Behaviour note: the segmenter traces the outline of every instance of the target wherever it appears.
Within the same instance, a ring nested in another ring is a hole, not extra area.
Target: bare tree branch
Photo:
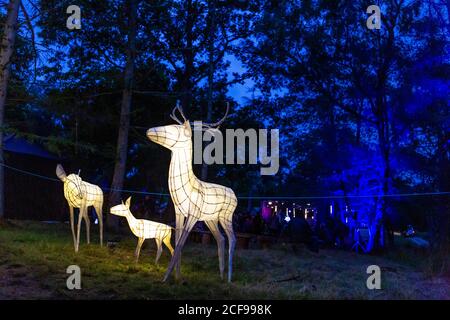
[[[34,54],[34,79],[36,79],[37,61],[38,56],[37,53],[35,38],[35,34],[34,29],[29,16],[22,1],[21,3],[20,1],[20,6],[25,18],[25,21],[29,29],[31,34],[31,38],[32,46]]]

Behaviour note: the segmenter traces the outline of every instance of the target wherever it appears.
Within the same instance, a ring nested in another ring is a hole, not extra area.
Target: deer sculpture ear
[[[58,178],[62,181],[65,181],[67,176],[61,164],[58,164],[56,168],[56,174]]]
[[[125,205],[129,210],[131,201],[131,196],[126,200]]]

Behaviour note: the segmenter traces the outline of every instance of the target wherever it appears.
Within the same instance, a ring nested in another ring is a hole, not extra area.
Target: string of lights
[[[430,196],[450,196],[450,191],[440,191],[436,192],[426,192],[408,193],[386,194],[356,195],[340,195],[318,196],[237,196],[238,199],[247,200],[245,199],[265,200],[269,199],[274,200],[304,200],[335,199],[358,198],[395,197],[407,197]],[[102,189],[106,191],[116,191],[131,194],[149,195],[156,196],[167,197],[171,195],[168,193],[151,192],[134,190],[103,187]],[[10,170],[31,176],[55,182],[60,182],[60,180],[55,178],[50,177],[35,173],[10,166],[1,162],[0,165]]]

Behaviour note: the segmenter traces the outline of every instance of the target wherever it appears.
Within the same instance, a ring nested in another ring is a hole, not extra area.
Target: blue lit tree
[[[367,251],[371,252],[385,247],[385,226],[395,205],[386,195],[411,188],[411,171],[415,185],[419,184],[418,177],[430,181],[440,176],[437,172],[424,172],[422,167],[417,171],[416,163],[424,158],[416,146],[425,144],[427,140],[444,141],[442,133],[448,126],[448,108],[439,93],[426,89],[429,98],[428,102],[421,100],[419,79],[424,79],[429,70],[416,68],[425,60],[443,68],[448,68],[448,60],[442,56],[448,39],[442,29],[442,19],[446,6],[420,2],[388,1],[382,5],[382,25],[380,30],[368,30],[366,26],[366,3],[361,1],[349,3],[305,1],[301,3],[260,1],[262,11],[254,25],[255,37],[246,41],[247,48],[240,56],[253,73],[256,84],[267,107],[264,114],[289,137],[282,156],[291,164],[291,174],[304,181],[308,187],[298,192],[320,191],[327,194],[356,195],[373,195],[372,199],[344,201],[360,211],[362,218],[368,222],[371,230]],[[440,133],[423,130],[421,135],[414,134],[421,126],[410,118],[412,109],[407,99],[428,110],[433,106]],[[441,142],[433,144],[431,153],[442,155],[448,146]],[[434,190],[445,190],[429,183],[428,188]],[[434,159],[433,164],[449,162]]]

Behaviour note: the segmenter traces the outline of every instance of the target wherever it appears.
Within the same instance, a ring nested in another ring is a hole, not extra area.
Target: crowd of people
[[[352,248],[355,242],[360,240],[359,225],[357,220],[356,213],[347,216],[344,220],[338,215],[334,215],[326,214],[319,217],[313,215],[306,218],[305,214],[286,215],[286,209],[282,208],[268,216],[263,216],[259,210],[249,211],[245,212],[239,211],[236,212],[234,222],[234,228],[236,232],[254,235],[261,235],[270,236],[278,240],[286,241],[294,243],[305,243],[311,250],[316,251],[319,247]],[[133,206],[132,210],[138,217],[152,220],[163,221],[166,216],[166,212],[169,207],[165,201],[160,201],[149,196],[145,196],[141,201],[136,201]],[[200,223],[196,226],[195,230],[207,230],[206,226]]]
[[[307,244],[312,250],[316,251],[318,247],[327,247],[350,248],[354,242],[357,230],[356,217],[350,217],[344,222],[336,216],[325,215],[319,219],[312,217],[306,219],[303,214],[297,215],[286,215],[285,210],[278,210],[264,220],[259,212],[246,212],[238,215],[235,225],[237,232],[248,233],[258,235],[265,235],[272,236],[280,240],[284,240],[295,243],[297,242]]]

